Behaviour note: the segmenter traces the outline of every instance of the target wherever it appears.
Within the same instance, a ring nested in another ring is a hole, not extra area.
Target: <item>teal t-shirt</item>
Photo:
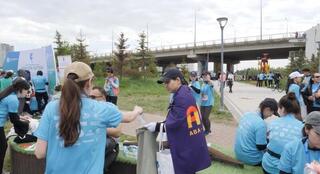
[[[304,173],[304,169],[306,164],[311,162],[315,160],[319,162],[320,160],[320,151],[316,151],[308,149],[308,143],[309,143],[307,139],[303,139],[305,140],[297,140],[290,143],[286,145],[284,151],[282,152],[280,162],[278,168],[282,171],[293,174],[300,174]]]
[[[54,100],[47,105],[45,109],[38,128],[34,134],[40,139],[47,141],[46,167],[45,174],[76,174],[84,173],[87,174],[103,174],[106,141],[106,128],[111,127],[117,127],[122,119],[122,115],[116,106],[111,103],[105,102],[99,102],[83,96],[82,101],[81,116],[80,120],[81,128],[81,132],[79,138],[75,144],[69,147],[63,147],[63,141],[59,135],[59,100]]]
[[[250,112],[244,114],[239,123],[236,134],[236,139],[234,147],[235,154],[237,159],[247,164],[251,165],[255,165],[261,162],[264,152],[257,149],[256,145],[266,145],[267,143],[267,128],[266,124],[262,118],[261,117],[261,113],[254,112]]]
[[[285,145],[290,142],[301,139],[302,137],[302,133],[303,123],[295,118],[293,114],[289,114],[285,116],[284,116],[272,121],[268,126],[269,142],[267,146],[267,150],[268,149],[275,153],[280,155],[281,154],[283,150]],[[279,159],[272,156],[268,153],[264,153],[262,161],[262,165],[265,170],[270,173],[279,173],[278,164],[279,166]]]
[[[303,100],[300,89],[300,86],[296,84],[291,84],[289,87],[288,92],[293,92],[295,95],[297,99],[300,104],[304,101]]]
[[[46,92],[46,86],[47,80],[44,76],[36,75],[38,76],[34,76],[32,79],[32,82],[34,86],[35,92]]]
[[[11,85],[12,85],[12,78],[2,78],[0,81],[0,88],[1,86],[0,91],[1,91],[5,89]]]
[[[8,119],[8,113],[17,113],[18,111],[19,102],[16,94],[14,93],[11,94],[4,98],[0,101],[0,127],[4,127],[5,124]]]
[[[200,101],[201,97],[200,99],[200,93],[196,93],[192,88],[191,92],[192,90],[192,94],[195,99],[197,104],[200,105]],[[192,86],[200,90],[201,88],[199,81],[192,81],[191,84]]]
[[[201,93],[201,106],[213,106],[214,104],[214,93],[213,86],[212,84],[204,83],[202,85],[200,95]]]
[[[313,83],[311,87],[312,93],[313,94],[315,94],[318,90],[320,86],[320,83],[314,83],[314,85]],[[318,107],[319,109],[320,105],[318,102],[314,101],[313,102],[313,107]]]

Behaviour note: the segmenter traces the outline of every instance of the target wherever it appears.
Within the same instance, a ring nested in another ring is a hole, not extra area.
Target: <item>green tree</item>
[[[123,71],[123,66],[124,68],[126,58],[128,58],[128,54],[126,49],[130,46],[126,43],[128,40],[128,38],[125,38],[124,33],[120,33],[117,44],[116,42],[115,44],[116,46],[116,50],[114,54],[115,54],[116,58],[115,63],[119,72],[120,77],[120,81],[122,79]]]
[[[68,55],[72,54],[71,53],[71,47],[68,41],[64,41],[62,38],[62,36],[57,30],[56,32],[55,39],[54,43],[56,44],[55,51],[55,55],[57,59],[57,56]]]
[[[298,50],[300,51],[291,52],[289,57],[289,61],[290,61],[288,66],[287,67],[288,72],[291,72],[295,70],[300,70],[306,67],[309,67],[310,69],[310,62],[305,56],[305,52],[302,50]]]
[[[147,39],[147,37],[144,31],[143,32],[139,34],[139,38],[140,38],[138,42],[139,47],[137,49],[138,53],[135,55],[142,59],[141,64],[144,80],[146,76],[150,76],[152,77],[156,75],[157,73],[157,68],[155,59],[154,55],[151,54],[147,45],[146,37]],[[136,62],[138,62],[137,60]]]
[[[85,44],[86,39],[81,30],[79,34],[79,35],[76,39],[77,43],[72,46],[74,56],[75,60],[83,62],[89,65],[90,63],[90,58],[87,49],[88,45]]]

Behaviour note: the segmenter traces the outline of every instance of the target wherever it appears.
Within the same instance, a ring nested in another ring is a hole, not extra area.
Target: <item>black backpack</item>
[[[119,152],[119,145],[116,141],[116,140],[109,136],[107,136],[106,148],[105,153],[104,172],[104,174],[106,174],[108,171],[111,165],[116,159]]]

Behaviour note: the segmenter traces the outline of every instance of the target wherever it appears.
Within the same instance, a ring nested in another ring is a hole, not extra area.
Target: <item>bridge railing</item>
[[[303,37],[304,32],[292,32],[288,33],[280,33],[267,35],[263,35],[261,40],[260,34],[259,36],[237,37],[239,38],[228,38],[224,39],[224,43],[227,44],[233,44],[249,42],[255,42],[272,40],[279,39],[289,39],[299,37]],[[153,47],[149,48],[151,51],[158,52],[169,50],[178,49],[185,49],[197,47],[202,46],[215,46],[213,45],[219,46],[221,43],[221,39],[217,39],[219,40],[212,40],[196,42],[197,43],[192,42],[179,44],[165,45],[158,47]]]

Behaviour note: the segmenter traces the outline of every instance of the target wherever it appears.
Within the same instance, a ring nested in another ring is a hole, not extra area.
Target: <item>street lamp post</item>
[[[224,87],[223,74],[224,70],[223,72],[224,55],[224,47],[223,34],[223,30],[227,23],[228,22],[228,18],[226,17],[219,17],[221,18],[217,18],[217,20],[219,23],[221,31],[221,71],[220,88],[220,92],[221,96],[220,101],[220,110],[223,111],[224,109]]]

